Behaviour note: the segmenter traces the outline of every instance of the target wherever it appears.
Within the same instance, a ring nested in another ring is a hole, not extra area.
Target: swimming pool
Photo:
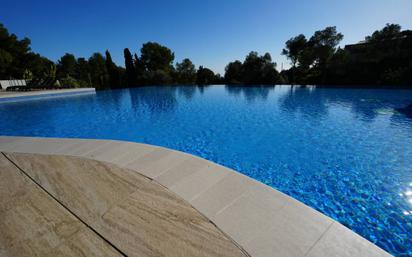
[[[237,170],[296,198],[340,222],[396,256],[412,256],[412,120],[394,110],[412,104],[412,91],[396,90],[302,88],[285,86],[269,87],[229,87],[225,86],[183,87],[149,87],[98,92],[92,95],[88,95],[0,104],[0,135],[60,137],[91,138],[126,140],[164,146],[197,155]]]

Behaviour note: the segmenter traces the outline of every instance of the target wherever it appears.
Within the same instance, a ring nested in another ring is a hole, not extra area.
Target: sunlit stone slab
[[[135,170],[148,177],[153,178],[161,174],[172,167],[178,165],[187,159],[192,157],[186,154],[181,153],[162,148],[159,148],[142,156],[125,167]]]
[[[347,228],[340,224],[336,222],[330,228],[310,251],[307,256],[308,257],[326,256],[335,257],[350,257],[354,256],[371,257],[387,257],[391,256],[386,252],[379,248],[374,246],[370,242],[363,238],[355,234]]]
[[[47,257],[62,256],[103,256],[114,257],[123,256],[114,249],[97,235],[91,231],[82,223],[62,206],[23,174],[23,173],[2,155],[0,155],[1,196],[0,209],[0,255],[6,257],[23,256],[43,256]],[[9,203],[6,208],[5,203]]]
[[[202,256],[206,257],[225,256],[247,256],[244,251],[240,248],[211,222],[185,201],[169,191],[164,187],[135,171],[124,169],[114,165],[84,158],[52,155],[42,155],[15,153],[5,153],[8,158],[23,170],[66,208],[72,212],[94,230],[102,237],[109,241],[128,256],[150,257],[159,256]],[[67,253],[74,249],[75,245],[82,247],[82,242],[73,242],[64,249]],[[5,227],[7,231],[12,231],[14,227]]]
[[[310,249],[321,237],[333,223],[334,221],[320,213],[293,199],[289,199],[287,203],[277,214],[273,215],[271,219],[267,219],[266,229],[262,228],[261,232],[253,238],[246,241],[244,244],[245,249],[253,256],[274,256],[291,257],[304,256]],[[322,256],[329,256],[327,255],[319,255]]]

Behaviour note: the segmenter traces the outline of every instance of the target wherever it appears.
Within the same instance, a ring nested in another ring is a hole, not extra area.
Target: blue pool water
[[[412,104],[412,91],[394,90],[296,88],[286,86],[241,88],[237,87],[211,86],[207,87],[152,87],[98,92],[94,95],[90,95],[0,104],[0,135],[94,138],[126,140],[164,146],[197,155],[237,170],[296,198],[340,222],[396,256],[412,256],[412,119],[394,110]]]

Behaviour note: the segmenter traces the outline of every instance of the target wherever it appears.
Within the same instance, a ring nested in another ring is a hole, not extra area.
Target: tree
[[[129,87],[135,87],[137,84],[137,75],[134,61],[131,53],[129,49],[125,47],[124,52],[125,64],[126,72],[125,77],[126,75],[126,85]]]
[[[302,34],[290,39],[286,42],[286,47],[282,50],[282,54],[286,56],[290,59],[293,66],[294,67],[296,67],[297,63],[302,59],[303,52],[304,52],[307,45],[307,41],[306,37]]]
[[[200,66],[197,72],[196,78],[196,84],[201,85],[208,85],[214,83],[216,78],[214,72],[211,70],[202,66]]]
[[[145,82],[144,78],[144,74],[147,72],[145,66],[145,65],[142,60],[142,59],[137,56],[137,54],[135,54],[134,57],[134,65],[137,77],[137,84],[144,84]]]
[[[53,63],[51,63],[48,69],[44,72],[44,76],[46,77],[55,79],[56,77],[57,72],[57,68],[55,64]]]
[[[337,46],[343,38],[342,34],[337,32],[336,27],[326,27],[324,30],[316,31],[309,41],[309,45],[308,46],[313,48],[315,57],[316,64],[324,68],[335,52]]]
[[[278,82],[279,74],[276,69],[276,63],[272,62],[271,54],[265,53],[262,57],[256,52],[252,50],[246,57],[243,63],[236,61],[228,64],[226,67],[225,79],[228,84],[242,84],[240,83],[249,84],[274,84]]]
[[[305,36],[301,34],[288,40],[285,45],[285,49],[283,49],[282,54],[287,56],[291,60],[292,66],[285,74],[291,83],[307,84],[308,83],[325,83],[325,76],[330,62],[337,50],[337,46],[343,38],[342,34],[337,32],[336,27],[325,27],[327,28],[315,32],[311,38],[308,41]]]
[[[194,84],[196,80],[196,70],[195,65],[190,61],[191,60],[187,58],[183,60],[182,61],[182,62],[176,64],[177,80],[178,83],[187,84]]]
[[[225,81],[230,84],[232,84],[241,83],[242,79],[242,64],[240,61],[236,60],[237,61],[231,62],[225,67]]]
[[[46,58],[32,52],[30,48],[31,43],[30,39],[26,38],[19,40],[15,34],[10,34],[3,24],[0,24],[0,78],[22,78],[26,71],[30,71],[33,76],[38,77],[42,75],[52,62]]]
[[[390,24],[388,22],[384,28],[380,30],[376,30],[371,36],[366,36],[365,39],[368,42],[376,42],[384,40],[388,40],[396,38],[401,34],[401,26],[397,24]]]
[[[108,88],[107,77],[108,77],[107,72],[105,61],[105,58],[99,53],[94,53],[89,59],[88,61],[90,69],[91,79],[93,85],[98,89],[103,89]]]
[[[80,85],[80,86],[84,87],[88,86],[92,86],[91,77],[91,73],[88,61],[84,58],[82,57],[77,59],[77,64],[75,70],[75,78],[79,81]]]
[[[348,84],[367,85],[399,85],[410,86],[412,83],[411,75],[412,53],[412,31],[406,30],[401,32],[401,26],[396,24],[387,24],[383,29],[375,31],[372,35],[366,37],[366,41],[351,45],[347,45],[344,50],[346,58],[345,63],[341,64],[344,74],[340,77],[332,78],[337,82]]]
[[[146,84],[155,85],[165,85],[169,84],[173,82],[169,72],[167,72],[163,70],[156,70],[154,71],[146,71],[143,75],[143,82],[144,80]]]
[[[57,66],[57,73],[58,77],[62,78],[67,76],[74,77],[76,72],[77,61],[74,55],[72,54],[67,53],[59,59]]]
[[[0,49],[0,76],[4,76],[5,78],[5,74],[7,74],[10,67],[13,62],[13,56],[7,51],[3,49]]]
[[[114,63],[112,60],[112,58],[110,53],[107,49],[106,51],[105,54],[106,55],[105,62],[107,73],[108,74],[109,86],[111,88],[120,88],[121,86],[121,81],[120,72],[118,68]]]
[[[279,79],[279,73],[276,69],[276,63],[272,62],[271,54],[267,53],[265,55],[261,57],[262,62],[261,71],[261,84],[274,84],[278,83]]]
[[[260,83],[257,81],[260,80],[261,70],[261,61],[259,57],[257,52],[253,51],[246,56],[246,57],[242,65],[242,73],[241,80],[243,83],[250,84],[256,83],[256,84]]]
[[[269,52],[262,56],[259,56],[257,52],[252,51],[246,56],[245,60],[242,65],[242,82],[248,84],[272,84],[276,83],[277,73],[275,68],[276,64],[272,62]]]
[[[143,44],[141,51],[141,60],[147,70],[148,71],[152,71],[161,70],[167,72],[171,71],[172,64],[174,60],[174,53],[168,48],[157,43],[151,42]]]
[[[41,56],[41,55],[31,52],[30,52],[20,58],[20,62],[23,63],[19,69],[23,69],[28,70],[33,74],[33,77],[43,77],[46,75],[44,74],[49,74],[50,68],[52,66],[56,66],[53,62],[46,58]],[[18,77],[22,76],[20,70],[19,73]]]

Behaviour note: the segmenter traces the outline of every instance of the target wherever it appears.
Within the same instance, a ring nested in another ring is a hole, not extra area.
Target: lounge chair
[[[17,90],[21,91],[25,89],[23,88],[26,88],[26,81],[24,80],[11,80],[7,81],[3,81],[2,83],[2,87],[6,89],[8,91],[13,91]],[[4,87],[3,84],[6,84]],[[3,83],[6,82],[8,83]]]
[[[0,86],[2,89],[6,89],[7,91],[7,88],[11,86],[10,83],[10,81],[8,80],[0,80]]]
[[[41,87],[45,81],[46,80],[40,79],[32,79],[26,84],[28,85],[17,85],[9,86],[7,89],[7,91],[28,91],[33,89],[37,87]]]

